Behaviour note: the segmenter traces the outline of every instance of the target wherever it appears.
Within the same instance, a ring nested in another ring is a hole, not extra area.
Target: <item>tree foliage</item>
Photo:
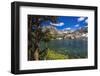
[[[43,24],[41,23],[48,21],[52,22],[53,23],[57,23],[57,16],[41,16],[37,15],[39,16],[35,15],[29,15],[28,18],[28,44],[29,56],[29,60],[39,60],[39,52],[40,50],[39,45],[40,41],[44,41],[46,44],[48,42],[53,38],[51,34],[50,35],[50,30],[48,29],[46,29],[43,33],[42,28]]]

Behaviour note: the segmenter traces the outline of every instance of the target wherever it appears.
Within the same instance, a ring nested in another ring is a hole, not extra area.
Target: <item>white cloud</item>
[[[75,27],[79,27],[79,24],[76,24]]]
[[[61,21],[60,25],[64,25],[63,21],[62,23]]]
[[[58,23],[50,23],[51,25],[58,26],[63,26],[65,24],[62,22]]]
[[[67,30],[71,30],[71,28],[69,26],[68,28],[64,28]]]
[[[82,17],[78,18],[78,20],[79,22],[84,20],[85,18],[86,17]]]

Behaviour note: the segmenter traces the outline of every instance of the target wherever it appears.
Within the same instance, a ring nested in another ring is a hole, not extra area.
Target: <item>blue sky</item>
[[[88,25],[88,20],[87,22],[88,18],[86,17],[82,17],[68,16],[60,16],[59,18],[58,16],[58,21],[61,22],[57,25],[59,26],[55,26],[57,29],[62,30],[64,29],[69,30],[74,30],[78,29],[82,27],[84,27]],[[59,24],[62,23],[62,25]]]
[[[83,27],[87,27],[88,25],[88,17],[81,16],[83,17],[77,16],[61,16],[57,17],[57,19],[58,23],[53,23],[49,21],[43,23],[43,26],[49,26],[53,25],[56,29],[61,30],[76,30]]]

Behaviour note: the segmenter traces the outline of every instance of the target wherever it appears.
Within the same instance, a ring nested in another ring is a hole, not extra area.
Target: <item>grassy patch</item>
[[[69,59],[69,56],[67,55],[62,54],[55,51],[56,50],[47,49],[47,50],[43,52],[40,56],[40,59],[43,60],[54,60],[65,59]]]

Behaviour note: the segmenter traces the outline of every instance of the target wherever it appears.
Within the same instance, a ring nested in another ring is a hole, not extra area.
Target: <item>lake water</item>
[[[88,44],[87,39],[83,40],[84,39],[72,39],[74,40],[70,39],[63,39],[61,40],[51,40],[48,44],[48,48],[49,48],[61,53],[68,54],[71,56],[73,56],[75,58],[87,58],[88,56],[87,57],[88,53]],[[45,43],[43,43],[40,45],[41,49],[44,49],[45,48],[44,44],[45,46]]]

